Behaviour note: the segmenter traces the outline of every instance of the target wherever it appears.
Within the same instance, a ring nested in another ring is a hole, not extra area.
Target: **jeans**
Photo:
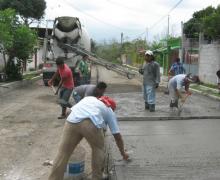
[[[176,93],[176,89],[174,88],[170,82],[170,80],[168,84],[169,94],[170,98],[172,103],[178,102],[179,98]]]
[[[85,138],[91,147],[92,151],[92,180],[101,180],[102,178],[102,173],[104,165],[104,134],[103,129],[99,129],[94,125],[90,119],[86,119],[78,123],[71,123],[66,121],[64,127],[60,145],[58,152],[54,161],[52,169],[48,180],[63,180],[65,170],[69,159],[74,150],[79,143],[83,138]]]
[[[80,81],[80,85],[88,84],[89,83],[88,80],[88,76],[85,76],[81,77]]]
[[[69,103],[69,99],[71,95],[72,91],[72,89],[68,89],[63,87],[60,89],[59,98],[59,100],[58,101],[60,105],[62,108],[62,115],[65,115],[66,111],[67,106],[68,107],[70,108],[73,106]]]
[[[143,87],[144,93],[144,99],[146,103],[151,104],[155,104],[156,99],[155,94],[155,87],[150,85],[145,85],[144,83]]]
[[[73,91],[73,97],[75,101],[75,103],[78,103],[82,98],[77,92]]]

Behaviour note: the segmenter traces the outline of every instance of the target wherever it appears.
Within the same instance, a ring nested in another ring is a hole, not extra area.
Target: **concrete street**
[[[115,175],[113,179],[126,180],[206,180],[220,180],[220,119],[186,120],[160,121],[141,121],[135,122],[135,118],[134,121],[124,122],[126,121],[120,122],[121,129],[127,149],[131,152],[131,162],[127,163],[121,161],[121,158],[116,147],[113,148],[114,165],[112,168]]]
[[[106,81],[108,84],[107,94],[114,98],[118,104],[116,114],[119,120],[120,129],[124,139],[126,148],[134,153],[131,154],[131,162],[127,163],[122,161],[111,135],[109,135],[110,143],[108,146],[113,162],[109,168],[112,174],[112,179],[124,180],[168,180],[172,179],[191,180],[191,179],[214,180],[220,179],[220,110],[219,106],[220,102],[198,94],[193,94],[186,102],[183,107],[182,112],[179,117],[176,111],[170,111],[169,106],[169,97],[163,93],[163,88],[158,89],[157,98],[156,112],[152,113],[145,110],[141,91],[141,82],[135,79],[130,80],[104,68],[99,67],[93,70],[92,79],[94,84],[97,79]],[[43,166],[44,161],[49,160],[53,160],[57,151],[64,121],[56,119],[60,112],[60,107],[56,104],[57,99],[50,88],[43,86],[41,79],[31,85],[20,88],[16,88],[10,91],[0,95],[0,160],[0,180],[38,180],[47,179],[51,166]],[[86,168],[85,173],[87,177],[91,172],[90,162],[91,160],[91,149],[84,140],[81,144],[86,150]]]

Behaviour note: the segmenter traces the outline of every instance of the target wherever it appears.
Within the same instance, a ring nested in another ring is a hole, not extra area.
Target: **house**
[[[34,53],[30,59],[29,58],[27,64],[26,68],[23,69],[26,70],[28,70],[27,71],[35,69],[35,70],[38,69],[39,65],[42,64],[44,59],[43,60],[44,48],[43,46],[45,34],[46,32],[46,28],[44,28],[34,27],[30,29],[32,29],[36,31],[38,36],[38,44],[35,48],[35,49]],[[5,64],[3,56],[3,54],[0,50],[0,72],[2,72],[4,68]],[[52,32],[52,28],[49,28],[48,30],[48,34],[51,34]]]

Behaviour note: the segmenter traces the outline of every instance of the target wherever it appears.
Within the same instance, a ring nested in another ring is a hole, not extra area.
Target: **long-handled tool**
[[[177,113],[179,117],[182,111],[184,103],[185,105],[186,100],[191,94],[188,93],[185,98],[184,102],[181,103],[178,108],[178,112]]]
[[[61,88],[62,84],[62,79],[59,83],[59,84],[57,88],[56,90],[55,87],[52,85],[50,86],[55,95],[57,95],[60,88]]]
[[[50,86],[52,90],[54,93],[55,94],[56,94],[56,90],[54,86],[52,85]]]

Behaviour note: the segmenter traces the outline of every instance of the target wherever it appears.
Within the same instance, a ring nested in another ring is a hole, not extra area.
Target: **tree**
[[[205,38],[208,39],[216,39],[220,34],[220,6],[217,7],[217,9],[211,6],[208,7],[202,10],[198,11],[194,13],[192,18],[184,24],[184,34],[185,34],[187,38],[197,38],[199,37],[199,33],[202,32],[203,33]]]
[[[0,42],[3,46],[9,58],[6,67],[6,73],[9,79],[12,80],[21,79],[22,77],[21,69],[22,65],[29,57],[31,53],[32,53],[37,42],[37,37],[35,32],[30,29],[25,25],[19,22],[17,17],[15,11],[11,9],[7,9],[3,11],[0,11]],[[5,35],[3,34],[6,33]]]
[[[211,39],[219,39],[220,37],[220,6],[218,6],[216,10],[210,15],[204,18],[203,23],[204,23],[204,27],[206,27],[203,32],[206,37],[206,38]]]
[[[28,20],[29,18],[32,22],[34,19],[39,20],[43,17],[45,9],[46,9],[46,4],[45,0],[0,0],[0,10],[3,10],[8,8],[15,9],[16,13],[20,15],[20,16],[26,24],[28,24]]]

